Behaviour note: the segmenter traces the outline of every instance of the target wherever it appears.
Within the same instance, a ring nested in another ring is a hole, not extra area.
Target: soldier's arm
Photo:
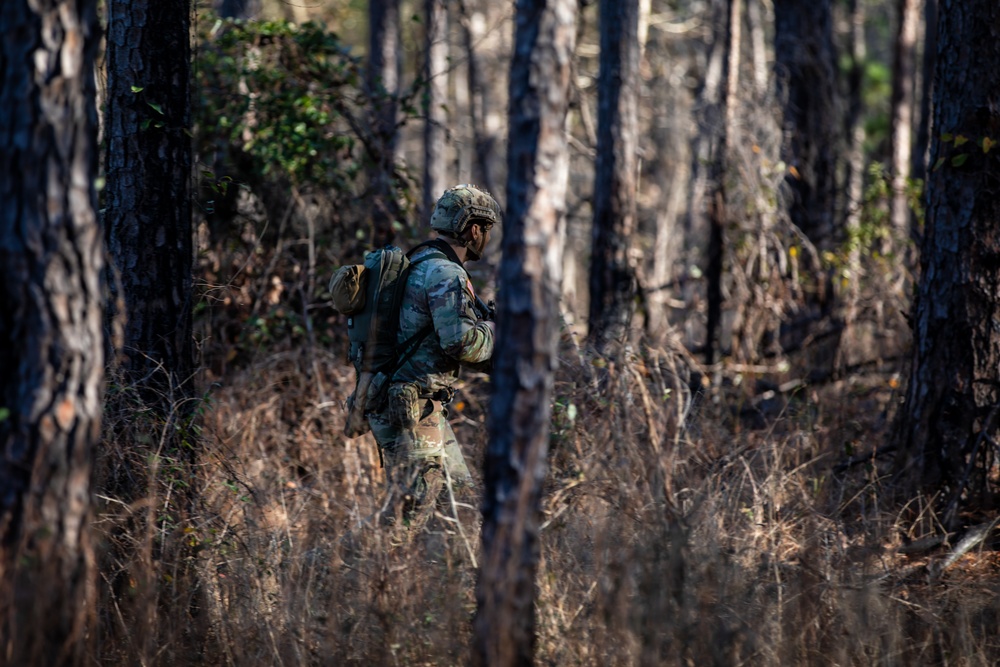
[[[453,264],[443,264],[439,267],[433,267],[428,277],[428,304],[442,350],[450,356],[466,363],[476,363],[486,361],[492,356],[494,344],[494,332],[486,321],[478,319],[474,305],[475,296],[466,274],[461,268]]]

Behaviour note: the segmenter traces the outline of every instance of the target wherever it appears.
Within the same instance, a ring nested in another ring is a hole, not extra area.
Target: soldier
[[[431,322],[434,331],[419,343],[416,350],[392,377],[385,410],[368,414],[368,422],[385,460],[390,496],[385,517],[389,522],[424,520],[432,512],[436,501],[449,482],[454,488],[469,487],[471,475],[447,417],[447,404],[452,400],[460,366],[488,363],[494,351],[495,327],[477,308],[474,290],[463,263],[480,259],[489,240],[492,226],[501,223],[502,214],[498,203],[487,191],[467,183],[447,190],[437,201],[429,223],[439,237],[421,244],[409,254],[413,263],[430,252],[431,256],[412,266],[403,296],[397,340],[402,344]]]

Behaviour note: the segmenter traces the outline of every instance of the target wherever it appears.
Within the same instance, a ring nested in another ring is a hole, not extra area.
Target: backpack
[[[397,343],[401,305],[411,267],[427,259],[447,256],[440,252],[431,252],[411,263],[409,257],[417,248],[407,253],[392,244],[367,253],[363,264],[343,266],[332,276],[329,286],[333,307],[339,312],[348,316],[349,355],[356,372],[356,388],[347,401],[348,414],[344,430],[345,436],[354,437],[370,431],[366,415],[383,409],[389,384],[396,371],[409,359],[433,328],[430,322],[403,343]]]

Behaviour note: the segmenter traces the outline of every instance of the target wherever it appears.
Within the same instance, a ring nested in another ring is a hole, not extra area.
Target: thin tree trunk
[[[94,618],[95,572],[90,530],[92,449],[100,436],[104,378],[103,305],[102,276],[104,249],[96,211],[97,136],[96,89],[93,74],[100,33],[96,0],[37,3],[24,0],[5,0],[0,9],[0,155],[0,195],[5,207],[0,219],[0,447],[3,451],[0,468],[0,662],[9,665],[84,665],[88,656],[85,624]]]
[[[425,46],[426,58],[424,76],[426,81],[425,102],[423,207],[425,218],[429,217],[437,198],[441,195],[446,187],[447,166],[445,157],[447,118],[446,104],[447,96],[449,46],[448,37],[448,13],[444,0],[425,0],[426,33]]]
[[[712,190],[708,205],[710,232],[706,275],[707,283],[707,310],[705,356],[706,364],[714,364],[717,350],[717,339],[720,327],[723,301],[722,286],[724,266],[725,232],[728,215],[725,175],[728,169],[729,145],[735,120],[742,32],[741,28],[742,0],[728,0],[728,14],[724,29],[726,36],[726,55],[723,75],[725,86],[719,103],[723,120],[711,169]]]
[[[925,179],[927,174],[927,152],[930,140],[931,104],[933,93],[933,84],[937,47],[937,0],[924,0],[924,15],[923,19],[924,39],[921,82],[919,102],[920,116],[915,138],[911,172],[913,178],[921,181]]]
[[[864,125],[861,121],[863,82],[866,53],[866,45],[864,32],[865,16],[862,0],[850,0],[848,10],[851,28],[850,43],[851,66],[848,73],[847,112],[845,122],[845,134],[848,138],[848,173],[847,177],[848,191],[845,223],[849,236],[857,236],[860,230],[864,183],[864,144],[866,133]],[[843,346],[852,344],[851,332],[857,316],[858,293],[861,277],[861,262],[860,249],[857,244],[850,244],[848,258],[849,286],[844,305],[844,319],[845,333],[841,339],[841,348],[837,357],[842,364],[847,351]]]
[[[712,37],[708,52],[705,72],[693,111],[697,126],[692,142],[690,191],[688,209],[684,224],[686,263],[691,266],[700,266],[708,275],[713,271],[712,229],[711,214],[714,203],[710,201],[717,157],[724,124],[722,103],[724,99],[728,41],[729,0],[711,0],[711,17]],[[717,326],[710,312],[706,314],[705,351],[709,346],[708,340],[714,338]],[[712,334],[708,334],[709,324],[712,328]]]
[[[374,239],[374,245],[381,246],[391,241],[395,234],[393,226],[399,215],[395,184],[395,155],[398,136],[397,128],[398,100],[400,88],[401,56],[402,52],[399,17],[399,0],[371,0],[368,6],[369,28],[369,42],[367,88],[372,101],[372,125],[375,137],[371,181],[372,200],[371,205]]]
[[[628,332],[634,308],[636,279],[629,253],[636,215],[638,124],[637,97],[639,54],[637,0],[602,0],[600,4],[600,40],[601,58],[598,85],[598,136],[595,175],[590,285],[589,337],[600,350],[610,341],[623,341]]]
[[[907,182],[910,174],[912,146],[913,104],[914,100],[917,29],[919,21],[919,0],[897,0],[897,32],[894,43],[891,105],[891,178],[892,190],[890,202],[890,220],[897,243],[906,243],[910,237],[910,212],[907,195]]]
[[[502,147],[501,135],[502,127],[500,110],[503,106],[503,97],[499,90],[503,83],[503,77],[495,75],[500,61],[498,53],[502,48],[496,7],[487,2],[486,7],[480,8],[473,6],[473,0],[458,0],[461,28],[465,46],[470,120],[475,150],[475,180],[492,193],[498,193],[502,169],[500,154]]]
[[[750,37],[755,93],[759,96],[766,92],[769,82],[769,74],[767,63],[769,56],[766,44],[764,22],[761,15],[762,0],[747,0],[747,15]]]
[[[568,154],[565,128],[577,13],[577,0],[519,0],[517,4],[516,41],[510,81],[510,141],[508,157],[508,200],[501,268],[498,344],[495,354],[494,391],[489,429],[490,439],[485,459],[481,570],[477,587],[477,613],[474,624],[474,652],[479,664],[500,667],[535,664],[535,580],[539,557],[540,498],[546,471],[547,448],[559,332],[562,254],[565,232],[565,202],[568,174]]]

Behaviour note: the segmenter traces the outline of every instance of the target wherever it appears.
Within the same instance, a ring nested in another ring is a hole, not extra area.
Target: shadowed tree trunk
[[[0,663],[11,665],[84,665],[86,654],[85,624],[92,618],[95,581],[89,523],[91,503],[91,451],[100,434],[104,370],[102,294],[103,241],[96,214],[97,132],[96,91],[93,74],[99,39],[96,0],[32,2],[25,0],[5,0],[0,7],[0,118],[0,195],[4,204],[0,218],[0,448],[0,606]]]
[[[175,400],[188,395],[193,367],[192,310],[192,273],[193,251],[191,193],[192,147],[190,133],[190,1],[162,2],[154,0],[108,0],[107,48],[108,98],[105,127],[107,136],[105,214],[108,247],[119,277],[111,280],[113,296],[126,315],[121,361],[129,379],[144,388],[146,401]]]
[[[601,350],[607,342],[623,340],[627,334],[635,306],[636,276],[629,255],[631,237],[635,228],[638,159],[637,154],[638,131],[637,94],[639,56],[637,0],[600,0],[600,68],[598,84],[598,128],[594,191],[589,313],[589,339]]]
[[[445,107],[447,99],[449,44],[448,39],[448,13],[444,0],[425,0],[426,33],[424,77],[426,81],[424,112],[425,116],[424,141],[425,150],[423,200],[424,218],[429,217],[437,198],[441,195],[446,187],[446,160],[445,153],[448,115]]]
[[[516,14],[516,41],[510,81],[510,141],[508,155],[508,199],[500,276],[498,345],[495,352],[494,391],[485,464],[482,541],[482,562],[477,588],[477,613],[474,624],[474,652],[479,664],[493,666],[533,665],[535,645],[535,583],[539,554],[540,497],[547,467],[548,438],[559,332],[559,307],[568,166],[567,142],[564,127],[569,97],[570,64],[575,47],[577,0],[518,0]]]
[[[1000,187],[995,176],[1000,170],[1000,151],[985,139],[995,142],[1000,124],[1000,5],[992,0],[941,0],[939,4],[937,57],[934,97],[934,135],[926,196],[926,221],[921,253],[921,274],[913,313],[914,343],[910,381],[899,421],[899,466],[909,481],[930,491],[946,491],[945,528],[952,528],[959,497],[966,488],[972,500],[984,489],[986,470],[974,467],[996,443],[998,420],[995,414],[1000,397],[1000,329],[995,325],[1000,318],[1000,235],[996,232],[1000,213]],[[953,139],[961,135],[970,140],[961,145]]]
[[[784,103],[784,125],[786,136],[783,158],[789,169],[787,181],[792,195],[789,210],[791,219],[815,246],[825,250],[835,242],[834,218],[836,201],[836,165],[838,146],[838,130],[842,121],[837,109],[836,86],[836,59],[832,37],[831,0],[774,0],[776,81],[779,99]]]
[[[367,79],[366,86],[372,102],[372,126],[373,130],[371,180],[371,210],[375,246],[381,246],[391,241],[395,234],[393,224],[400,214],[395,197],[394,173],[397,136],[397,121],[401,63],[401,42],[399,16],[399,0],[371,0],[368,4],[369,30],[369,45]]]

